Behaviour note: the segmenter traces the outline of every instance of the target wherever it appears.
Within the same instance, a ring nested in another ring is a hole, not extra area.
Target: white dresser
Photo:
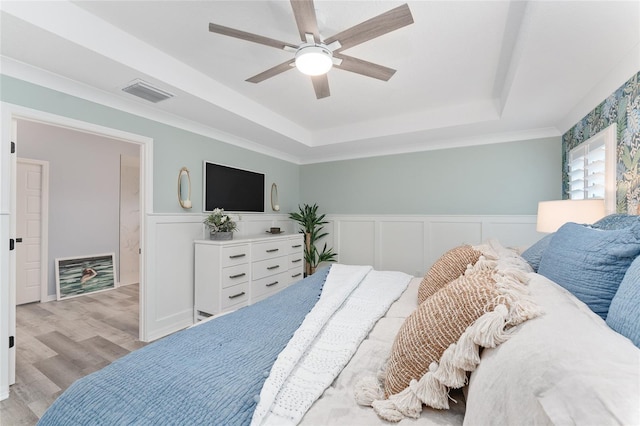
[[[280,234],[237,239],[227,241],[195,240],[195,286],[194,321],[200,320],[209,316],[257,302],[285,288],[291,284],[303,278],[304,259],[303,254],[303,234]]]

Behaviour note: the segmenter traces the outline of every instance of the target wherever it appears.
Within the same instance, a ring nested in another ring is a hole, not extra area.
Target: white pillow
[[[631,341],[609,328],[602,319],[566,290],[541,275],[530,273],[529,289],[533,298],[544,311],[542,315],[518,326],[519,330],[506,342],[494,349],[485,349],[479,367],[471,375],[467,397],[465,424],[473,425],[496,424],[599,424],[640,424],[640,351]]]

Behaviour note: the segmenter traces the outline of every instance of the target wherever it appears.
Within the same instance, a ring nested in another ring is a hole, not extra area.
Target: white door
[[[127,156],[121,155],[120,187],[120,240],[119,263],[119,285],[126,285],[140,283],[140,268],[139,270],[140,259],[140,161],[139,157]]]
[[[42,254],[43,242],[43,214],[46,210],[46,173],[46,162],[23,159],[18,159],[16,177],[16,305],[40,301],[43,293],[43,270],[46,266],[43,262]]]

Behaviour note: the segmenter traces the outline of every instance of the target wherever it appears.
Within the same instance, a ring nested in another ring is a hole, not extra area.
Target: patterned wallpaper
[[[581,143],[613,123],[617,123],[617,156],[616,185],[617,189],[616,202],[617,213],[639,214],[640,201],[640,71],[606,99],[563,135],[562,139],[563,147],[562,151],[563,177],[563,198],[568,198],[568,168],[567,159],[569,151]]]

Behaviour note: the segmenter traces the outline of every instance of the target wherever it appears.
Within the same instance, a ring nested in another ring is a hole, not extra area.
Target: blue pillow
[[[618,214],[611,214],[594,223],[592,226],[594,228],[608,230],[616,230],[628,228],[640,223],[640,215]]]
[[[554,234],[555,233],[553,233],[546,235],[527,249],[520,256],[525,259],[536,273],[538,270],[541,259],[544,252],[547,248]]]
[[[605,322],[613,329],[631,340],[636,346],[640,348],[640,257],[637,257],[628,269],[611,303],[609,311]]]
[[[627,270],[632,262],[640,253],[640,224],[621,230],[602,230],[571,223],[567,223],[560,228],[552,238],[540,261],[538,273],[550,279],[568,290],[587,305],[598,315],[606,319],[610,304]]]

